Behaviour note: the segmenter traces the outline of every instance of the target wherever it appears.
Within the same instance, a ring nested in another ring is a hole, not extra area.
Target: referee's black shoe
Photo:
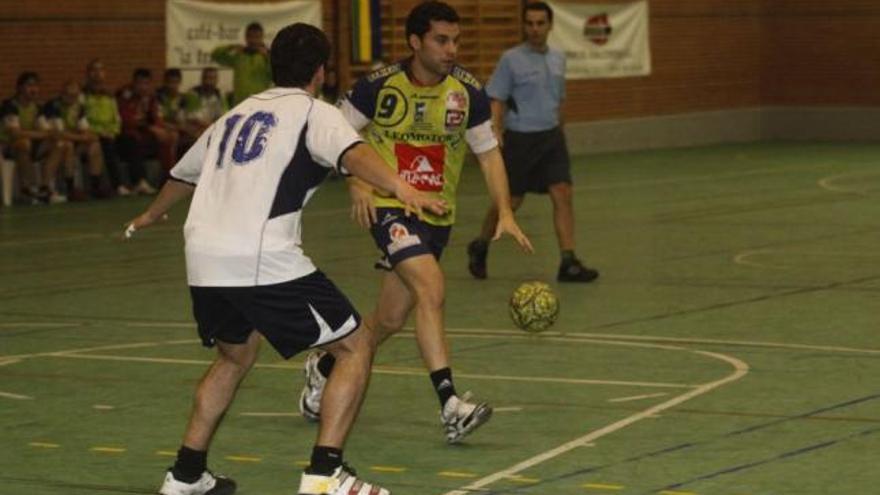
[[[599,277],[599,273],[597,270],[584,266],[578,259],[574,258],[567,261],[563,261],[560,265],[557,277],[558,282],[565,282],[586,283],[591,282]]]
[[[487,279],[487,270],[488,242],[480,239],[475,239],[468,244],[467,248],[467,252],[469,260],[468,265],[468,269],[471,275],[477,279]]]

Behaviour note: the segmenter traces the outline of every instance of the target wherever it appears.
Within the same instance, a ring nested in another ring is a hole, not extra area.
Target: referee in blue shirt
[[[598,278],[599,272],[583,265],[575,255],[574,219],[569,155],[560,122],[560,107],[565,95],[565,56],[561,51],[549,47],[547,41],[553,20],[553,10],[545,2],[532,2],[524,7],[523,13],[526,41],[503,54],[486,89],[490,98],[495,129],[505,129],[500,141],[509,181],[512,207],[515,211],[523,202],[526,192],[549,193],[553,205],[554,223],[561,254],[561,261],[557,277],[560,282],[589,282]],[[498,212],[490,207],[483,224],[480,236],[468,244],[469,270],[474,278],[483,279],[487,277],[486,263],[489,246],[498,218]]]

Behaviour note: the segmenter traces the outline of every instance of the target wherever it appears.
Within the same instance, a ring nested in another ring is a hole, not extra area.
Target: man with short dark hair
[[[131,83],[117,92],[117,102],[121,119],[122,132],[118,138],[121,156],[125,161],[135,164],[134,168],[144,169],[144,160],[153,157],[157,157],[163,168],[163,180],[175,162],[179,135],[177,131],[167,125],[162,116],[158,100],[154,90],[151,70],[144,68],[137,68],[133,73]],[[148,193],[155,193],[151,186],[139,192]]]
[[[25,201],[35,204],[43,202],[50,203],[64,202],[67,198],[56,191],[55,186],[57,171],[65,155],[71,144],[59,138],[56,133],[51,132],[42,116],[38,102],[40,77],[35,72],[25,71],[18,76],[16,83],[16,94],[0,104],[0,143],[4,143],[3,150],[4,156],[15,161],[21,183],[21,193]],[[35,160],[43,159],[42,179],[43,183],[42,187],[38,187],[33,164]]]
[[[300,23],[283,28],[274,40],[271,59],[276,87],[248,98],[211,126],[171,171],[171,177],[147,211],[131,222],[126,234],[154,223],[176,202],[194,193],[184,230],[187,271],[198,331],[205,346],[218,346],[218,356],[198,386],[191,418],[176,460],[159,491],[160,495],[231,495],[236,483],[207,471],[207,452],[212,439],[242,380],[257,358],[261,334],[285,359],[313,346],[323,348],[336,357],[336,366],[328,382],[323,402],[324,413],[309,466],[301,477],[299,495],[390,495],[390,491],[360,480],[343,461],[343,446],[360,408],[368,382],[374,349],[372,332],[348,300],[324,274],[317,270],[301,248],[301,212],[331,168],[344,168],[369,183],[393,193],[411,214],[422,214],[422,207],[442,216],[444,203],[414,189],[386,168],[378,155],[359,137],[336,108],[315,98],[322,83],[331,45],[324,34],[315,27]]]
[[[575,254],[573,194],[568,151],[561,125],[560,108],[565,96],[565,56],[561,51],[548,46],[547,41],[553,20],[553,10],[544,2],[531,2],[522,9],[526,41],[503,54],[487,87],[487,92],[492,99],[492,114],[497,129],[503,129],[502,148],[510,186],[512,208],[516,210],[521,206],[526,192],[549,193],[553,206],[554,224],[561,255],[557,278],[561,282],[591,282],[599,276],[598,270],[584,266]],[[477,279],[487,279],[487,255],[499,211],[491,206],[486,215],[480,235],[468,245],[469,271]]]
[[[207,67],[202,70],[200,85],[193,87],[186,95],[185,113],[188,124],[199,130],[199,134],[225,113],[229,109],[218,87],[218,70],[214,67]]]
[[[220,65],[232,68],[233,72],[233,97],[231,106],[238,104],[249,96],[260,92],[272,86],[272,75],[269,51],[264,42],[264,31],[262,25],[257,22],[252,22],[245,28],[245,45],[236,44],[221,46],[214,49],[211,55],[212,60]]]
[[[359,80],[340,107],[355,129],[365,129],[366,139],[385,160],[386,166],[417,189],[435,194],[451,206],[450,214],[442,216],[428,214],[423,218],[406,217],[399,202],[384,191],[353,180],[350,187],[354,216],[362,226],[369,228],[382,257],[376,267],[384,271],[377,307],[369,317],[378,327],[380,343],[402,329],[409,315],[414,312],[417,342],[432,385],[440,403],[440,417],[448,443],[458,443],[490,418],[492,409],[486,402],[469,401],[468,394],[458,395],[454,384],[445,332],[444,315],[445,281],[439,260],[446,245],[455,219],[455,195],[468,148],[477,156],[493,202],[501,213],[494,232],[496,238],[508,233],[528,252],[533,248],[515,221],[510,207],[504,166],[491,125],[488,98],[476,78],[455,63],[460,31],[458,13],[445,2],[428,1],[413,7],[406,21],[407,41],[413,53],[411,58],[373,72]],[[306,362],[307,383],[300,398],[300,411],[309,419],[323,418],[320,399],[327,374],[334,368],[332,355],[313,353]]]

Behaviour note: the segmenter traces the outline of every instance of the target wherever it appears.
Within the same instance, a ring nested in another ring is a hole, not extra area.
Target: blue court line
[[[644,492],[645,495],[653,494],[665,490],[675,490],[694,483],[707,480],[725,475],[734,473],[775,462],[781,460],[806,454],[817,450],[824,449],[854,438],[866,436],[880,431],[880,428],[875,427],[870,429],[850,434],[840,438],[804,447],[794,450],[782,453],[776,456],[761,460],[735,466],[692,478],[686,481],[677,483],[661,488]]]
[[[753,432],[790,421],[800,419],[866,402],[880,398],[880,393],[871,395],[835,404],[800,414],[777,419],[742,429],[727,433],[713,439],[690,443],[685,443],[642,454],[616,462],[579,469],[550,478],[546,478],[539,482],[525,487],[518,487],[480,492],[489,495],[498,495],[518,493],[546,483],[558,481],[573,477],[596,472],[609,468],[615,467],[684,450],[690,448],[705,445],[719,438],[722,439]],[[800,450],[808,451],[829,446],[821,444],[782,454],[780,459],[800,454]],[[730,469],[739,470],[768,462],[769,461],[758,461]],[[866,435],[880,430],[880,428],[867,430],[861,433]],[[681,485],[673,485],[659,490],[674,488]],[[858,436],[858,433],[851,436]]]

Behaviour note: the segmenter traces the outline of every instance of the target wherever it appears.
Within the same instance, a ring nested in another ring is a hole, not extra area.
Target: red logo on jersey
[[[416,189],[424,191],[441,191],[444,183],[445,145],[414,146],[403,143],[395,143],[395,153],[397,160],[399,176]]]

